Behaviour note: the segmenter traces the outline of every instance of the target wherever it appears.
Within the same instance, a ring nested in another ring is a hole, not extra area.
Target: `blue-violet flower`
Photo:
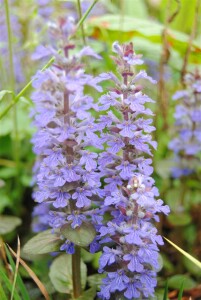
[[[142,87],[137,83],[142,79],[148,79],[152,84],[156,82],[142,70],[134,75],[134,67],[143,63],[141,56],[135,54],[132,43],[120,46],[117,41],[112,46],[116,55],[113,59],[117,65],[120,77],[116,77],[113,73],[107,73],[100,75],[105,79],[109,79],[114,83],[114,87],[107,94],[100,97],[99,111],[105,111],[105,115],[100,117],[99,128],[105,127],[101,132],[102,141],[106,144],[106,148],[99,156],[99,168],[105,181],[104,194],[105,192],[103,209],[110,214],[110,220],[100,227],[100,241],[103,245],[103,252],[100,258],[99,272],[105,274],[99,294],[100,299],[118,299],[123,296],[127,299],[140,299],[149,298],[153,295],[156,284],[156,274],[158,267],[158,246],[163,244],[162,236],[158,235],[152,220],[159,221],[158,213],[169,214],[169,207],[163,204],[162,200],[155,200],[159,195],[158,189],[154,185],[154,180],[151,176],[153,172],[152,161],[152,151],[150,145],[154,150],[157,146],[150,134],[155,128],[151,125],[152,120],[146,117],[153,115],[152,111],[145,107],[146,102],[155,102],[142,92]],[[113,106],[113,112],[108,110]]]

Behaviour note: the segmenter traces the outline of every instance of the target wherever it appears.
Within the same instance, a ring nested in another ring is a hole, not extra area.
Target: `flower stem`
[[[85,20],[93,8],[99,0],[94,0],[94,1],[82,17],[78,23],[76,29],[78,30]]]
[[[80,0],[77,0],[77,4],[78,8],[79,18],[82,19],[82,10]],[[86,45],[86,41],[84,29],[83,22],[81,25],[81,30],[82,34],[83,44]]]
[[[76,300],[79,296],[80,296],[82,292],[81,283],[81,267],[80,269],[81,261],[81,251],[79,246],[75,246],[75,252],[72,256],[72,267],[73,291],[73,295]]]
[[[17,104],[20,99],[20,97],[24,95],[24,94],[32,84],[35,79],[31,79],[33,80],[30,80],[22,90],[14,97],[12,101],[3,111],[0,115],[0,119],[2,119],[15,104]],[[41,70],[42,71],[44,71],[46,69],[54,62],[55,58],[56,57],[52,57],[47,63]],[[57,52],[59,53],[62,51]]]
[[[12,37],[12,33],[11,29],[10,18],[9,5],[8,0],[4,0],[4,1],[6,16],[7,31],[8,37],[9,60],[10,82],[10,87],[13,92],[15,92],[15,76],[14,71],[13,56]],[[19,181],[20,175],[20,154],[19,156],[20,150],[19,134],[18,129],[17,110],[16,106],[13,109],[13,130],[14,134],[13,149],[13,154],[17,169],[16,184],[19,191],[20,193],[20,185]]]
[[[76,299],[80,296],[82,291],[81,284],[81,266],[80,268],[81,260],[81,254],[80,247],[75,245],[75,252],[72,256],[72,271],[73,291],[73,295],[74,299]],[[70,125],[70,112],[69,93],[67,89],[66,89],[64,93],[64,101],[63,105],[64,113],[64,124],[66,124]],[[73,162],[73,158],[74,154],[73,148],[70,146],[66,146],[67,158],[67,163],[70,164]],[[74,208],[74,204],[71,198],[70,203],[70,211],[72,212]],[[68,52],[69,51],[64,48],[64,53],[67,59],[68,55]],[[67,70],[65,70],[66,74]]]

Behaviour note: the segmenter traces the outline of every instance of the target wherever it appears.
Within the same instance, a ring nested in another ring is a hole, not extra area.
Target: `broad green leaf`
[[[87,278],[90,287],[96,286],[100,286],[102,283],[102,279],[105,278],[105,274],[96,274],[88,276],[88,280]]]
[[[52,252],[59,251],[60,246],[62,242],[58,233],[56,232],[52,233],[52,231],[53,230],[49,229],[38,234],[31,239],[24,245],[23,249],[24,253],[27,253],[32,255],[43,254]]]
[[[76,299],[79,300],[85,300],[94,299],[96,295],[96,289],[97,288],[93,287],[89,289],[88,290],[83,292],[81,296],[78,298]]]
[[[166,238],[164,236],[164,239],[174,247],[181,253],[191,261],[198,267],[201,269],[201,262],[199,261],[188,253],[172,242]]]
[[[0,235],[3,235],[8,233],[14,230],[15,228],[21,224],[21,219],[18,219],[20,218],[14,216],[0,215]]]
[[[135,1],[135,5],[133,2],[133,0],[125,0],[127,1],[122,1],[122,7],[124,15],[136,16],[136,18],[145,19],[149,17],[148,14],[148,12],[146,4],[145,5],[144,1]]]
[[[61,232],[63,236],[75,244],[79,246],[84,247],[88,246],[94,239],[96,235],[96,232],[92,224],[84,222],[83,222],[81,226],[74,229],[71,226],[71,224],[66,224],[61,227]]]
[[[169,288],[176,289],[177,289],[182,286],[182,283],[184,283],[185,290],[186,289],[191,289],[195,287],[196,286],[196,282],[187,275],[175,275],[171,277],[168,280],[168,284]]]
[[[184,257],[183,258],[183,263],[185,267],[189,272],[189,273],[193,275],[197,278],[201,278],[201,274],[200,269],[197,265],[191,262],[188,258]]]
[[[162,40],[161,38],[164,25],[150,20],[139,19],[128,16],[124,16],[123,19],[121,15],[107,14],[103,16],[94,17],[90,19],[86,22],[87,28],[92,36],[93,34],[100,39],[105,39],[106,35],[110,43],[116,40],[123,42],[127,41],[135,37],[142,37],[146,38],[152,42],[161,44]],[[189,36],[183,33],[172,29],[168,29],[167,36],[168,43],[171,49],[174,49],[178,52],[183,55],[185,53],[187,46],[189,42]],[[192,47],[192,51],[189,59],[196,63],[200,63],[201,59],[194,55],[195,54],[201,51],[201,47],[198,42],[194,41]],[[121,34],[122,31],[125,34]]]
[[[17,171],[16,168],[12,167],[4,167],[0,169],[0,177],[3,179],[8,179],[16,176],[17,175]]]
[[[168,216],[168,220],[171,221],[169,222],[176,226],[184,226],[190,224],[192,220],[191,216],[187,213],[183,212],[179,213],[172,213]]]
[[[9,94],[13,94],[13,95],[15,94],[11,91],[7,90],[3,90],[1,91],[0,92],[0,102],[5,96],[5,95]]]
[[[63,293],[69,294],[72,293],[73,289],[72,274],[72,256],[67,254],[62,254],[54,260],[50,268],[49,276],[53,285],[58,292]],[[84,289],[86,285],[87,275],[87,268],[83,261],[81,261],[81,280],[82,288]]]

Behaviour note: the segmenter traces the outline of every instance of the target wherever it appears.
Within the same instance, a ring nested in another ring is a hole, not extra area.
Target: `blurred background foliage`
[[[96,74],[111,70],[115,72],[113,63],[110,57],[112,53],[111,46],[114,41],[125,42],[133,41],[136,53],[142,53],[148,74],[158,80],[158,86],[154,88],[147,85],[147,93],[156,100],[156,104],[151,108],[155,111],[154,122],[156,129],[154,136],[158,143],[158,150],[154,152],[155,179],[162,198],[171,208],[172,212],[167,219],[163,218],[158,226],[159,231],[182,248],[201,260],[201,165],[197,166],[196,173],[183,180],[171,178],[170,168],[173,164],[172,153],[168,148],[168,144],[175,134],[173,113],[176,104],[171,99],[175,91],[182,88],[182,71],[192,71],[196,68],[200,69],[201,59],[201,9],[199,0],[99,0],[84,23],[85,42],[103,56],[103,60],[99,62],[86,61],[87,68]],[[31,197],[32,185],[32,168],[34,161],[30,139],[34,131],[31,121],[30,111],[32,106],[31,97],[32,88],[30,84],[23,92],[17,103],[13,105],[14,98],[27,84],[35,73],[45,65],[47,61],[36,62],[32,59],[32,55],[39,44],[47,45],[51,43],[47,31],[48,23],[66,15],[73,15],[78,21],[77,1],[8,0],[9,7],[11,31],[11,52],[8,39],[5,4],[8,1],[0,0],[0,65],[1,69],[0,78],[0,89],[14,92],[0,92],[0,213],[0,236],[15,247],[17,233],[23,244],[31,235],[31,215],[34,204]],[[163,268],[160,272],[157,299],[163,299],[163,291],[165,282],[168,278],[170,290],[169,299],[177,299],[178,288],[184,280],[184,299],[201,299],[201,273],[199,269],[170,245],[166,244],[162,249],[162,260]],[[45,284],[50,287],[50,280],[48,276],[48,265],[51,260],[49,256],[42,264],[40,259],[33,260],[33,269],[39,277],[44,279]],[[20,273],[32,293],[31,299],[40,299],[39,292],[29,280],[29,275],[20,267]],[[90,276],[97,268],[98,254],[95,258],[83,253],[83,258],[89,266]],[[83,46],[82,30],[79,30],[75,37],[79,46]],[[93,1],[81,1],[83,14]],[[10,55],[13,55],[14,75],[12,69]],[[55,288],[49,289],[55,300]],[[0,262],[1,269],[4,262]]]

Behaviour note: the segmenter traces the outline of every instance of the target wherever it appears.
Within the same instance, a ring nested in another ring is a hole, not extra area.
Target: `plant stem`
[[[20,193],[20,184],[19,180],[20,176],[20,146],[19,137],[18,126],[17,113],[17,109],[16,105],[13,109],[13,130],[14,134],[13,149],[13,153],[14,159],[16,163],[17,171],[16,181],[16,185]],[[10,81],[10,86],[12,91],[15,92],[15,76],[14,71],[13,56],[12,37],[12,33],[11,29],[10,18],[9,5],[8,0],[4,0],[6,16],[7,31],[8,37],[9,58]]]
[[[81,251],[79,246],[75,246],[75,252],[72,256],[72,273],[73,279],[73,295],[76,300],[79,296],[80,296],[82,292],[81,283],[81,267],[80,269],[81,261]]]
[[[80,268],[81,260],[81,254],[80,247],[75,245],[75,252],[72,256],[72,271],[73,291],[73,295],[74,299],[78,298],[81,294],[82,293],[81,282],[81,266]],[[63,105],[64,115],[64,124],[66,124],[70,125],[70,109],[69,96],[69,92],[66,87],[66,89],[64,92],[64,101]],[[74,155],[73,147],[71,146],[66,145],[67,161],[68,164],[72,164]],[[74,208],[74,200],[73,202],[71,198],[70,203],[70,211],[72,212]],[[65,49],[65,46],[64,49],[64,54],[67,59],[68,57],[68,49]],[[65,73],[67,76],[67,69],[65,69]]]
[[[0,115],[0,119],[2,119],[15,104],[17,104],[20,99],[21,95],[22,97],[23,95],[28,89],[32,84],[34,80],[33,78],[32,80],[30,80],[24,88],[14,97],[12,101],[3,111]],[[41,70],[42,71],[44,71],[46,69],[54,62],[55,58],[56,57],[52,57],[47,63]],[[61,52],[60,50],[59,53]]]
[[[4,0],[5,9],[6,15],[6,21],[7,27],[8,39],[9,57],[10,76],[10,84],[12,89],[14,89],[14,85],[15,78],[14,74],[13,57],[12,41],[12,37],[10,21],[9,5],[8,0]]]
[[[77,25],[76,30],[78,30],[85,20],[95,5],[99,0],[94,0],[94,2],[92,4],[85,13],[80,20]]]
[[[183,64],[181,72],[181,81],[183,86],[185,86],[184,79],[187,69],[188,61],[192,48],[192,44],[195,37],[196,37],[197,25],[199,18],[200,0],[198,0],[196,1],[195,10],[195,15],[194,20],[192,26],[191,34],[190,35],[189,40],[185,54],[183,62]]]
[[[82,10],[80,0],[77,0],[78,11],[80,20],[82,19]],[[84,29],[83,22],[81,25],[81,30],[82,34],[83,44],[86,45],[86,41]]]
[[[164,27],[161,38],[162,38],[162,51],[159,66],[159,74],[160,76],[158,85],[159,95],[159,106],[160,112],[158,111],[157,110],[155,120],[156,126],[154,127],[157,127],[157,116],[161,114],[159,113],[161,112],[163,119],[163,129],[166,130],[168,129],[168,108],[169,104],[168,99],[169,99],[165,81],[164,77],[165,73],[165,68],[167,65],[170,58],[171,53],[170,52],[170,48],[168,40],[168,31],[169,25],[175,18],[179,12],[180,11],[180,7],[181,5],[179,0],[175,0],[177,3],[177,7],[175,11],[169,16],[170,9],[171,5],[171,0],[168,0],[166,8],[166,15]]]

